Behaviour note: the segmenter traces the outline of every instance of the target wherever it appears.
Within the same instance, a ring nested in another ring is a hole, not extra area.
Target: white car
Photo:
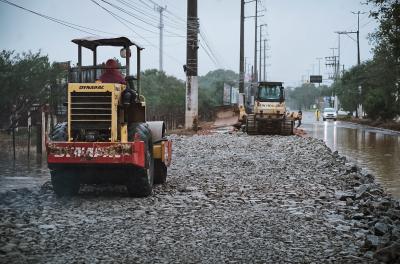
[[[322,115],[323,119],[323,121],[326,121],[328,119],[333,119],[335,122],[337,118],[337,113],[334,108],[324,108]]]

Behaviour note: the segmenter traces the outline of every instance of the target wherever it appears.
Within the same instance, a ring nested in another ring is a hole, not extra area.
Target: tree
[[[352,68],[344,73],[341,79],[337,81],[333,84],[333,88],[335,92],[339,99],[341,106],[344,110],[352,112],[357,111],[358,106],[362,101],[359,92],[359,86],[365,88],[365,66],[363,63],[361,66],[357,66]]]
[[[368,0],[368,3],[373,4],[375,8],[370,15],[379,21],[379,28],[375,33],[371,35],[370,39],[375,42],[376,46],[374,50],[374,58],[373,60],[376,65],[375,69],[379,71],[383,75],[379,83],[382,87],[383,91],[378,94],[391,97],[384,100],[385,108],[389,112],[383,115],[387,118],[400,114],[400,1],[396,0]]]
[[[397,0],[368,0],[368,3],[373,4],[376,8],[371,12],[371,16],[377,19],[380,23],[376,32],[370,36],[370,40],[375,43],[373,59],[351,69],[344,74],[340,81],[335,82],[334,87],[345,110],[353,111],[357,109],[358,104],[362,103],[365,111],[369,117],[375,119],[379,118],[386,119],[390,119],[400,114],[400,2]],[[360,95],[359,86],[363,89]]]
[[[164,115],[168,112],[177,115],[184,115],[185,111],[185,95],[186,89],[185,82],[172,76],[167,76],[164,72],[160,72],[155,69],[151,69],[142,73],[142,94],[146,97],[148,112],[152,115]],[[223,85],[225,82],[233,86],[238,79],[238,75],[232,71],[228,70],[216,70],[208,73],[204,76],[199,77],[199,115],[201,119],[209,116],[215,106],[222,105]]]
[[[199,111],[204,112],[208,111],[216,106],[223,105],[223,95],[224,83],[234,86],[239,78],[237,73],[230,70],[218,69],[219,70],[210,71],[204,76],[199,77]]]
[[[399,100],[395,89],[396,77],[395,72],[391,70],[394,66],[394,62],[375,53],[374,59],[363,63],[361,65],[353,67],[344,73],[340,81],[335,82],[333,86],[340,100],[342,106],[345,110],[352,111],[356,111],[358,105],[363,104],[364,110],[370,118],[376,119],[377,118],[390,119],[399,113],[396,100]]]
[[[305,83],[298,87],[288,93],[288,96],[291,102],[290,104],[292,108],[303,109],[310,109],[313,104],[316,104],[317,99],[321,96],[321,89],[316,88],[314,84],[312,83]]]
[[[394,57],[397,62],[399,62],[400,54],[400,2],[397,0],[369,0],[366,2],[373,4],[376,8],[371,12],[371,16],[378,20],[380,22],[379,29],[373,34],[372,38],[376,43],[378,48],[385,47]]]
[[[6,124],[6,121],[13,111],[18,114],[25,114],[33,103],[42,104],[47,103],[49,99],[49,89],[53,79],[57,78],[59,70],[58,67],[53,67],[50,63],[47,56],[41,54],[40,51],[36,53],[29,52],[16,55],[14,51],[7,51],[3,50],[0,54],[0,91],[2,95],[0,98],[0,117],[2,124]]]
[[[142,80],[141,86],[142,92],[146,99],[147,106],[150,113],[157,115],[162,115],[168,112],[171,112],[175,114],[183,114],[185,107],[185,83],[172,76],[167,76],[164,72],[160,72],[154,69],[144,71],[141,76]]]

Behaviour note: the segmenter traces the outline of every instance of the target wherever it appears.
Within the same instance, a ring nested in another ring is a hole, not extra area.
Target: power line
[[[211,46],[210,42],[206,36],[206,35],[203,28],[201,31],[200,29],[200,36],[204,43],[200,42],[199,43],[202,48],[206,54],[214,64],[216,67],[220,67],[221,64],[220,61],[216,55],[216,54]],[[164,10],[165,12],[178,19],[180,21],[178,22],[181,26],[181,24],[186,23],[186,21],[171,11],[167,10]],[[199,26],[198,22],[188,21],[187,26],[187,27],[191,29],[195,29]],[[147,0],[151,3],[157,6],[159,6],[160,5],[156,2],[152,0]],[[192,41],[196,39],[192,39],[189,35],[188,40]]]
[[[151,23],[131,12],[126,10],[122,7],[105,0],[99,0],[122,12],[148,25],[153,27],[157,28],[160,26]],[[138,25],[136,25],[136,26],[141,28],[152,33],[158,34],[157,32],[147,29]],[[180,36],[180,35],[174,32],[167,30],[164,31],[170,34]],[[121,0],[116,0],[119,1]]]
[[[26,8],[13,3],[6,0],[0,0],[2,2],[18,8],[36,15],[51,21],[62,25],[94,36],[98,36],[99,37],[100,35],[92,33],[91,31],[99,32],[100,33],[104,33],[109,35],[120,36],[121,34],[114,33],[101,30],[84,26],[76,24],[63,20],[48,16],[43,14]],[[105,8],[96,2],[92,1],[94,3],[109,13],[137,35],[141,38],[146,41],[146,38],[142,36],[130,27],[125,23],[119,20],[124,20],[131,24],[133,24],[132,23]],[[185,36],[175,35],[167,35],[164,37],[183,37]],[[86,29],[88,30],[83,30]]]
[[[355,42],[357,42],[357,40],[353,38],[353,37],[348,34],[344,34]]]
[[[137,16],[131,12],[127,11],[123,8],[107,1],[105,0],[99,0],[102,1],[104,3],[105,3],[126,14],[144,23],[153,27],[157,28],[157,25],[152,24],[149,22]],[[151,31],[143,27],[140,27],[145,30],[149,31]],[[138,24],[137,26],[139,27]],[[157,32],[152,32],[155,33]]]
[[[133,25],[136,25],[131,22],[119,16],[113,12],[104,7],[98,3],[94,0],[89,0],[91,1],[98,6],[104,10],[112,16],[118,21],[133,32],[142,39],[150,46],[154,48],[157,48],[157,46],[144,37],[138,33],[131,27],[124,22],[125,21]],[[183,63],[177,59],[166,52],[164,52],[165,55],[174,61],[180,64],[181,65],[183,65]],[[0,0],[0,1],[4,1],[2,0]],[[188,68],[192,69],[189,67],[188,67]]]
[[[370,20],[366,23],[361,26],[361,28],[363,28],[368,25],[375,20],[373,19]]]
[[[182,22],[182,23],[186,23],[186,21],[177,15],[172,12],[168,10],[165,12],[171,15],[177,19],[178,20]],[[147,0],[150,2],[155,5],[159,5],[159,4],[152,0]]]
[[[209,51],[209,54],[207,51],[206,51],[207,53],[208,54],[213,57],[213,61],[216,67],[219,67],[221,64],[218,58],[215,54],[213,50],[210,46],[208,39],[206,37],[205,33],[202,31],[200,31],[200,36],[203,40],[206,46],[206,47],[203,46],[203,45],[200,46],[204,47],[202,48],[206,50],[206,48],[207,47]]]
[[[146,21],[146,18],[140,17],[137,15],[124,9],[124,8],[118,5],[108,2],[110,1],[103,0],[99,0],[124,13],[127,15],[132,17],[141,22],[145,23],[150,26],[158,28],[159,26]],[[158,21],[159,20],[155,18],[152,15],[134,6],[125,0],[115,0],[117,1],[137,12],[138,12],[143,15],[144,15],[148,18]],[[143,27],[136,24],[132,24],[138,27],[151,33],[157,34],[157,32],[148,29]],[[171,31],[166,30],[164,30],[172,35],[174,35],[180,37],[185,37]],[[128,20],[124,19],[126,21],[131,24],[133,23],[129,22],[128,21]]]
[[[213,57],[203,45],[202,42],[199,42],[200,46],[202,47],[206,54],[214,64],[216,66],[218,66],[218,64]]]
[[[186,21],[182,19],[178,16],[174,14],[170,11],[169,10],[165,10],[166,13],[163,15],[170,20],[166,21],[167,23],[171,23],[175,25],[173,27],[172,25],[170,26],[180,30],[184,30],[185,32],[186,26]],[[161,5],[154,1],[150,1],[153,5],[157,7],[161,6]],[[168,14],[173,14],[173,16],[178,18],[180,19],[179,21],[172,17],[168,16]],[[149,7],[148,3],[146,6]],[[143,2],[143,0],[139,0],[142,2]],[[183,26],[183,29],[182,28]]]
[[[133,32],[142,39],[147,42],[151,45],[153,45],[149,41],[134,30],[128,25],[124,22],[122,21],[125,21],[131,24],[132,24],[131,22],[119,16],[113,12],[102,6],[97,2],[94,0],[89,0],[98,6],[102,9],[104,10],[112,16],[118,21]],[[134,23],[133,25],[135,25]]]
[[[143,4],[145,6],[151,10],[153,10],[152,6],[148,5],[145,1],[141,0],[138,1]]]
[[[99,35],[89,31],[91,31],[117,36],[121,36],[121,34],[114,33],[101,30],[72,23],[67,21],[46,15],[24,7],[11,2],[7,0],[0,0],[1,2],[25,11],[43,18],[50,21],[64,26],[73,29],[93,36],[100,37]],[[131,27],[124,22],[125,21],[137,27],[137,25],[119,16],[113,12],[102,6],[94,0],[90,0],[95,4],[107,12],[136,35],[145,41],[150,46],[157,48],[157,46],[150,42]],[[165,53],[167,57],[183,66],[183,63],[174,57],[167,53]],[[175,35],[174,37],[185,37],[183,36],[179,36]],[[171,35],[166,37],[172,37]]]
[[[158,18],[134,5],[125,0],[115,0],[121,3],[135,11],[151,19],[156,23],[158,23]],[[182,24],[185,28],[185,25],[181,23],[176,22],[171,20],[165,20],[164,23],[165,24],[169,27],[179,30],[182,30]],[[142,6],[149,11],[154,11],[154,9],[149,5],[143,1],[139,1],[143,4]],[[161,6],[156,3],[154,3],[154,5],[160,7],[158,6]],[[164,17],[166,17],[165,14]]]
[[[122,20],[134,26],[149,32],[154,34],[158,34],[157,32],[150,30],[132,22],[120,16],[113,12],[101,5],[97,2],[93,0],[90,0],[94,3],[100,7],[104,10],[109,13],[115,18],[121,22],[120,20]],[[142,39],[146,39],[145,38],[141,36],[134,30],[130,27],[123,23],[126,26],[131,30],[137,35],[141,37]],[[175,35],[178,37],[182,37],[184,36],[178,35],[172,32],[173,35]],[[108,1],[102,0],[99,1],[106,2]],[[168,31],[168,33],[171,33],[171,32]]]
[[[185,20],[180,18],[179,16],[168,10],[165,10],[165,12],[164,16],[167,20],[166,19],[165,24],[168,24],[168,28],[169,27],[179,30],[185,31],[186,29],[186,22]],[[142,0],[139,0],[146,8],[151,10],[154,11],[152,6]],[[159,6],[161,5],[154,1],[148,1],[155,6]],[[179,20],[175,19],[178,18]]]
[[[112,35],[119,35],[117,34],[100,30],[83,26],[69,22],[63,20],[48,16],[43,14],[18,5],[6,0],[0,0],[0,1],[4,3],[15,7],[23,10],[41,17],[51,21],[62,25],[88,34],[95,36],[100,36],[98,35],[93,33],[85,30],[82,30],[84,29]],[[79,28],[84,28],[82,29],[81,29]]]
[[[45,19],[64,26],[72,29],[94,36],[98,37],[102,36],[97,34],[93,32],[108,34],[106,35],[120,36],[121,34],[109,32],[102,30],[97,29],[76,24],[63,20],[43,14],[8,1],[9,0],[0,0],[1,2],[41,17]],[[146,38],[141,35],[131,27],[128,24],[128,23],[134,26],[142,29],[147,31],[151,33],[157,33],[152,31],[133,23],[130,21],[122,17],[101,5],[94,0],[90,0],[95,4],[115,18],[118,21],[130,30],[137,36],[146,42],[150,46],[157,48],[157,46],[152,43]],[[183,63],[174,57],[167,53],[165,53],[167,57],[182,65]],[[184,36],[173,33],[173,35],[167,35],[164,37],[186,37]],[[211,52],[206,51],[206,47],[203,47],[209,57],[212,58]],[[207,40],[205,40],[206,46],[209,46]],[[120,2],[124,2],[126,1],[120,0],[116,0]],[[102,0],[100,1],[104,2],[109,3],[109,2]],[[211,60],[215,63],[215,58]]]
[[[157,17],[155,17],[148,13],[135,6],[124,0],[115,0],[117,1],[133,10],[153,20],[154,20],[155,24],[158,20]]]

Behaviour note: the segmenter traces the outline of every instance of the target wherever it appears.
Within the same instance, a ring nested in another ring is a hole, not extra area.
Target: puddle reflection
[[[337,150],[341,155],[345,155],[352,161],[357,163],[360,167],[364,168],[369,172],[375,175],[378,180],[382,183],[385,188],[397,198],[400,199],[400,133],[392,132],[364,126],[337,121],[314,122],[312,113],[306,113],[304,120],[304,128],[310,136],[321,139],[334,151]]]

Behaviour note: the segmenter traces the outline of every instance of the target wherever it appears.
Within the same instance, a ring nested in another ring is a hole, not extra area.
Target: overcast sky
[[[377,25],[375,21],[367,16],[371,6],[360,4],[366,0],[260,0],[262,9],[267,8],[259,22],[269,24],[262,29],[269,40],[267,79],[275,81],[283,81],[289,86],[297,85],[309,74],[318,74],[318,57],[332,56],[332,49],[338,46],[338,36],[334,31],[355,31],[357,27],[357,16],[350,12],[359,10],[367,13],[360,16],[361,60],[371,59],[372,53],[367,36],[374,31]],[[106,36],[124,35],[141,44],[145,47],[142,57],[142,69],[158,68],[158,21],[159,13],[154,10],[152,0],[105,0],[130,12],[133,16],[124,13],[99,0],[94,0],[122,18],[123,24],[90,0],[7,0],[14,3],[42,14],[82,26],[115,34],[113,35],[82,29],[91,33]],[[91,36],[86,32],[78,31],[50,21],[46,19],[0,2],[0,48],[20,52],[31,50],[36,51],[41,50],[43,54],[48,54],[51,61],[77,61],[77,49],[70,39]],[[230,69],[239,72],[239,42],[240,0],[198,0],[198,9],[201,31],[206,40],[200,38],[203,47],[209,46],[218,61],[217,66],[209,57],[202,46],[199,50],[199,76],[218,68]],[[165,13],[164,70],[169,74],[184,80],[185,76],[182,67],[186,59],[186,29],[185,25],[187,0],[153,0],[168,9]],[[343,34],[341,40],[341,61],[347,69],[357,63],[357,51],[356,42]],[[247,18],[245,30],[245,54],[248,64],[254,64],[254,18]],[[107,49],[99,57],[99,61],[104,61],[110,57],[117,57],[120,51]],[[254,3],[247,3],[245,12],[248,17],[254,15]],[[321,72],[327,79],[329,70],[325,66],[324,58],[321,62]],[[84,53],[87,62],[91,61],[90,53]],[[355,35],[350,36],[355,39]]]

